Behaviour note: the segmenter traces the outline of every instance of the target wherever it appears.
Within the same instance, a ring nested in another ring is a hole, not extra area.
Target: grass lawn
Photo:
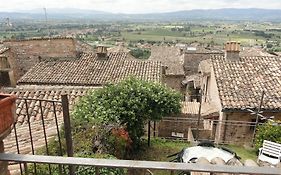
[[[251,159],[255,161],[257,160],[257,158],[256,151],[254,149],[248,148],[248,149],[241,146],[231,145],[227,145],[224,147],[226,147],[237,153],[237,155],[241,157],[241,161],[244,162],[245,162],[246,159]]]
[[[175,140],[175,141],[171,140],[159,139],[152,139],[151,142],[151,146],[149,147],[145,147],[145,148],[135,159],[139,160],[156,161],[169,161],[172,159],[166,157],[168,156],[181,151],[184,148],[191,146],[188,142],[179,141]],[[257,157],[254,149],[247,149],[241,146],[231,145],[224,145],[224,147],[226,147],[237,153],[237,155],[241,157],[241,161],[243,162],[247,159],[251,159],[255,161],[256,161]],[[151,171],[156,175],[169,175],[170,172],[166,171]]]
[[[186,142],[174,140],[175,141],[170,140],[160,139],[152,139],[151,141],[151,145],[150,147],[146,147],[142,152],[141,150],[140,154],[135,158],[139,160],[159,161],[167,161],[171,160],[171,158],[167,158],[167,156],[181,151],[182,149],[190,146],[190,144]]]
[[[141,151],[135,159],[138,160],[157,161],[165,161],[167,162],[171,160],[171,158],[167,158],[167,156],[168,156],[181,151],[182,149],[187,147],[191,145],[190,144],[186,142],[181,141],[160,139],[152,139],[151,141],[151,145],[150,147],[146,147],[143,151]],[[170,175],[170,173],[169,171],[151,170],[152,171],[154,175]]]

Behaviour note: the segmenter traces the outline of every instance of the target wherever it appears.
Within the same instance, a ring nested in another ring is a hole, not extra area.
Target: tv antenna
[[[48,36],[50,37],[51,32],[50,31],[50,27],[48,25],[47,10],[45,7],[43,8],[45,16],[46,27],[48,31]]]

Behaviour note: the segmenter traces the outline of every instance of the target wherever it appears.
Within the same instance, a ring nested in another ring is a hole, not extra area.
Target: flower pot
[[[16,113],[15,115],[16,106],[15,102],[17,97],[14,95],[4,94],[0,94],[0,139],[2,139],[7,136],[10,132],[14,123],[16,120]]]

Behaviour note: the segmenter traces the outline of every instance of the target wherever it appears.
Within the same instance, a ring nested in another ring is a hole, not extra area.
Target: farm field
[[[134,23],[130,22],[113,22],[101,23],[85,21],[54,21],[49,22],[47,26],[41,21],[32,21],[26,23],[15,21],[12,26],[8,27],[3,26],[3,23],[0,23],[0,40],[9,39],[23,39],[33,37],[56,36],[72,36],[89,43],[93,46],[103,44],[103,45],[112,46],[116,44],[116,42],[123,42],[127,46],[133,48],[139,43],[144,44],[144,43],[159,44],[163,43],[170,44],[184,43],[189,44],[196,43],[205,46],[221,46],[227,41],[233,40],[238,41],[244,46],[259,46],[274,51],[281,51],[281,23],[257,22],[237,21],[233,22],[229,21],[217,21],[173,22],[138,22]]]

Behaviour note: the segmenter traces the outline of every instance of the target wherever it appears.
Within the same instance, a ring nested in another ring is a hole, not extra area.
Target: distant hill
[[[253,8],[249,9],[238,9],[228,8],[229,9],[200,10],[202,9],[194,10],[179,11],[173,12],[161,13],[139,14],[123,14],[121,13],[117,14],[100,11],[92,10],[87,10],[71,8],[72,9],[47,9],[48,18],[57,19],[82,19],[105,20],[127,20],[131,21],[156,20],[160,21],[183,20],[239,20],[262,21],[281,21],[281,9],[257,9]],[[43,9],[35,9],[35,10],[15,12],[0,12],[0,18],[5,18],[7,17],[17,19],[44,19],[44,13]]]

